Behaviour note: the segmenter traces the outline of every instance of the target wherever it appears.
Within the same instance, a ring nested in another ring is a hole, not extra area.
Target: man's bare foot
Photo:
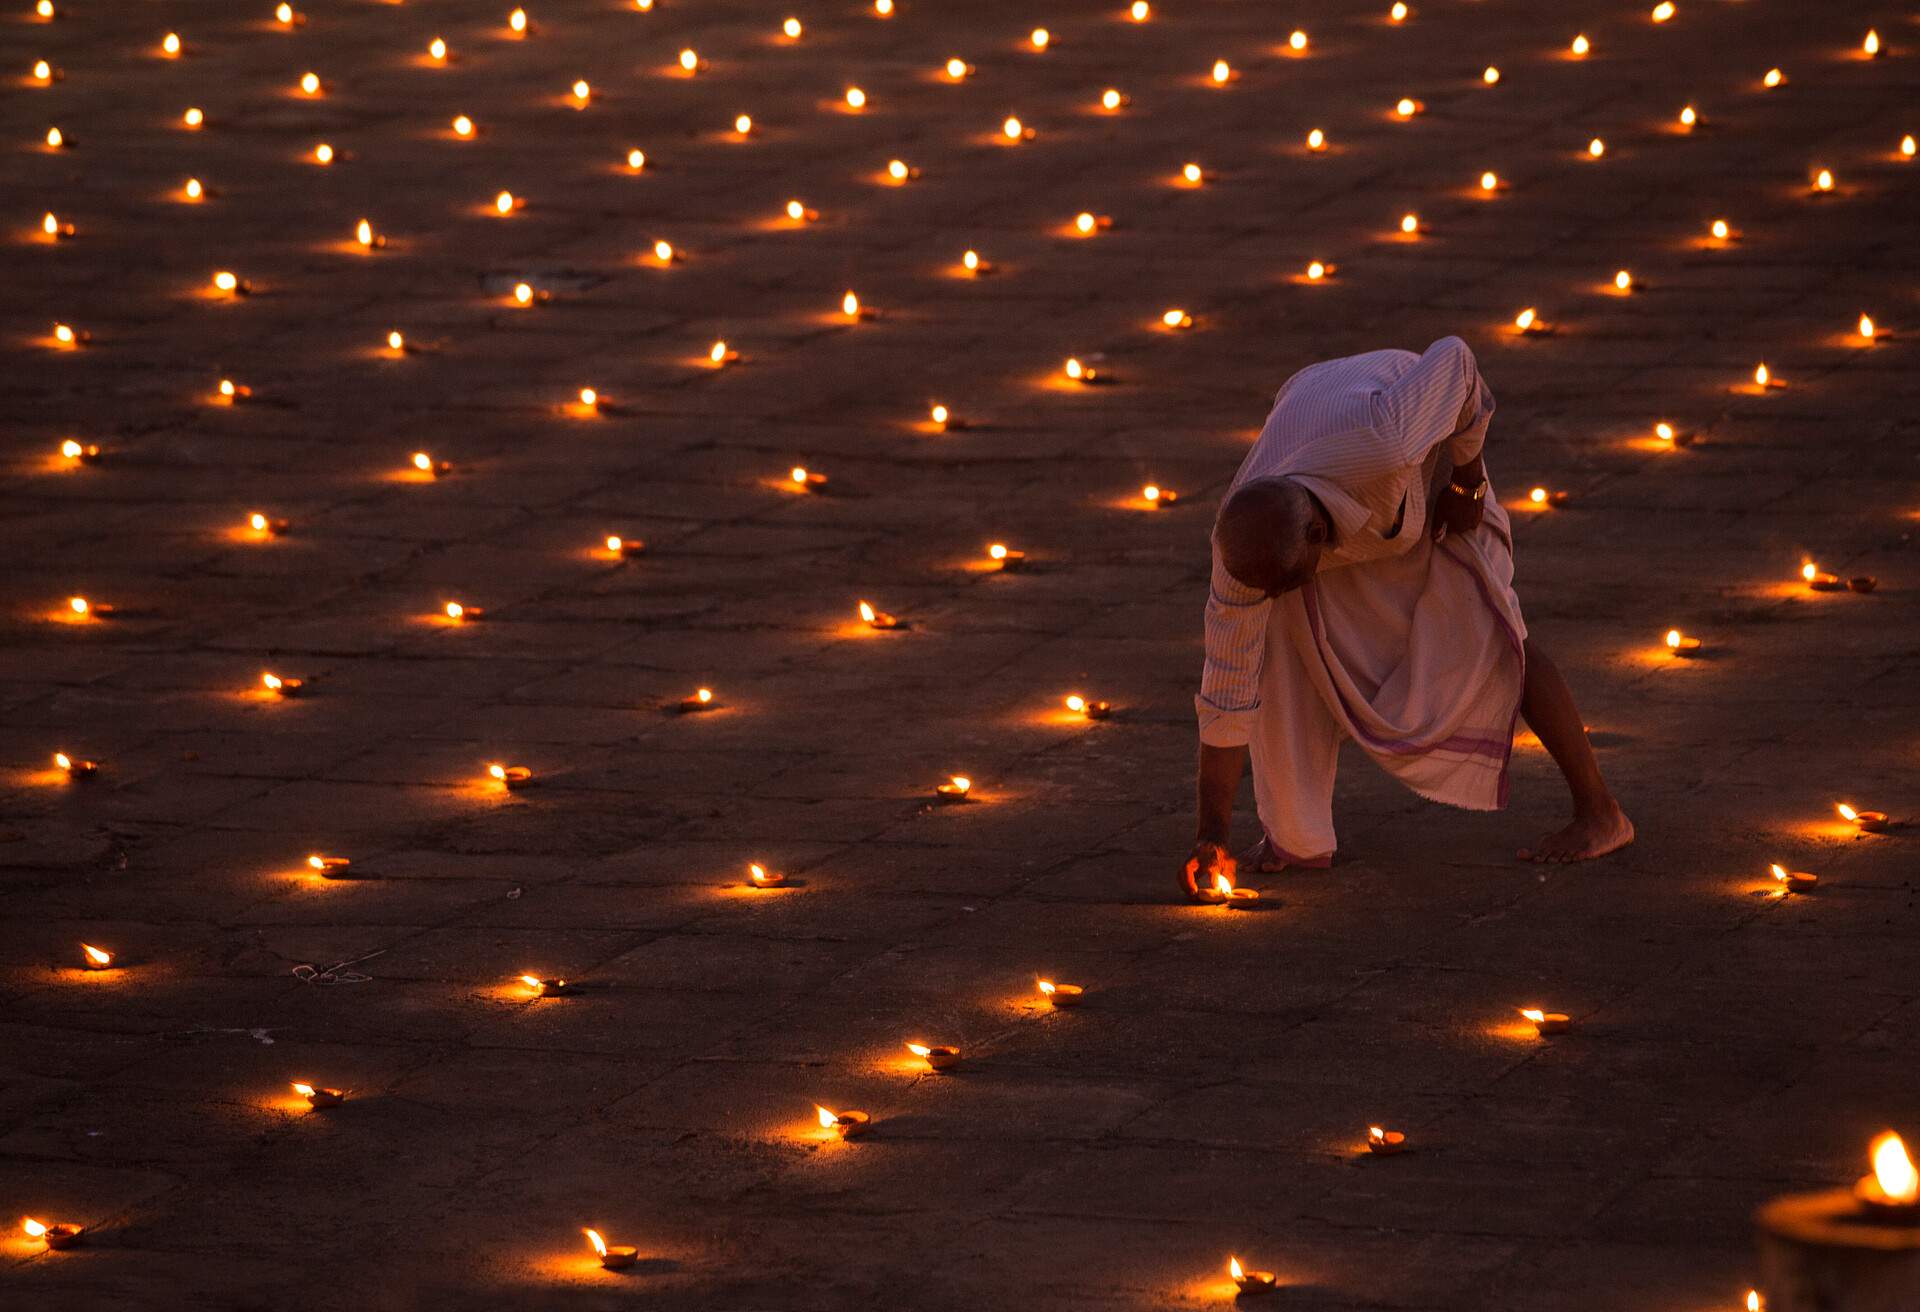
[[[1271,845],[1263,838],[1248,849],[1240,858],[1240,864],[1265,874],[1277,874],[1285,871],[1287,864],[1284,859],[1274,854]]]
[[[1608,810],[1588,816],[1578,817],[1564,828],[1545,837],[1532,849],[1520,849],[1518,859],[1535,862],[1568,863],[1600,857],[1624,847],[1632,842],[1635,836],[1634,826],[1617,805],[1612,805]]]

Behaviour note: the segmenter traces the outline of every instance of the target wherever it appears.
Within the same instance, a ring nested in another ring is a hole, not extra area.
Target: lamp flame
[[[1037,988],[1044,995],[1051,997],[1056,993],[1056,986],[1050,981],[1042,979],[1037,982]]]
[[[1762,1312],[1763,1305],[1757,1289],[1749,1289],[1745,1303],[1746,1312]]]
[[[1245,1274],[1244,1269],[1236,1257],[1230,1257],[1228,1270],[1231,1278],[1237,1281],[1243,1279]]]
[[[862,601],[858,605],[859,614],[864,622],[871,624],[876,619],[876,613],[874,609],[869,603]]]
[[[585,1228],[584,1233],[598,1256],[603,1258],[607,1255],[608,1249],[602,1237],[595,1229]]]
[[[295,1081],[291,1085],[292,1089],[298,1094],[303,1097],[312,1097],[316,1091],[314,1087],[307,1083]]]
[[[1900,1136],[1889,1129],[1874,1140],[1871,1149],[1875,1178],[1883,1194],[1894,1203],[1911,1204],[1920,1199],[1920,1178]]]
[[[113,954],[97,947],[82,943],[81,947],[88,961],[97,966],[105,966],[113,960]]]
[[[1529,1021],[1538,1024],[1544,1020],[1545,1014],[1542,1010],[1534,1008],[1520,1009],[1520,1014]]]
[[[816,1105],[817,1118],[822,1128],[832,1128],[838,1120],[836,1114],[823,1106]]]
[[[924,1058],[930,1055],[931,1049],[928,1045],[910,1041],[903,1045],[916,1056]]]

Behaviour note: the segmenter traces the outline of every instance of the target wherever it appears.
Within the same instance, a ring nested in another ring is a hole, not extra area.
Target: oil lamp
[[[1885,1213],[1920,1219],[1915,1205],[1920,1203],[1920,1178],[1900,1136],[1891,1130],[1876,1137],[1870,1148],[1873,1172],[1857,1181],[1854,1195],[1870,1212]]]
[[[1633,276],[1629,270],[1621,269],[1614,275],[1613,284],[1616,290],[1622,293],[1630,293],[1635,287]]]
[[[1520,312],[1514,319],[1515,329],[1522,334],[1544,334],[1547,330],[1547,324],[1539,317],[1535,308],[1529,307]]]
[[[1405,1147],[1406,1139],[1404,1132],[1390,1130],[1376,1125],[1368,1127],[1367,1147],[1370,1153],[1377,1155],[1390,1155],[1403,1151]]]
[[[1672,0],[1661,0],[1651,11],[1651,20],[1655,23],[1663,23],[1669,20],[1675,15],[1676,7]]]
[[[437,461],[427,452],[414,452],[410,459],[411,466],[416,470],[437,478],[451,471],[451,463],[446,461]]]
[[[47,60],[42,59],[35,62],[30,73],[31,80],[40,85],[49,85],[56,79],[57,71]]]
[[[1655,423],[1654,429],[1655,435],[1659,441],[1672,444],[1679,440],[1680,434],[1673,425],[1665,421]]]
[[[114,953],[82,942],[82,968],[88,970],[104,970],[110,967],[114,959]]]
[[[771,871],[757,862],[748,864],[748,882],[751,887],[766,888],[777,887],[785,883],[786,877],[783,873]]]
[[[1210,73],[1211,81],[1216,85],[1224,85],[1237,75],[1226,59],[1218,59],[1213,63]]]
[[[1129,10],[1129,16],[1133,22],[1146,22],[1150,16],[1150,6],[1147,0],[1134,0]]]
[[[239,278],[232,272],[223,270],[214,272],[211,281],[216,292],[231,296],[247,295],[251,289],[249,284]]]
[[[1920,1177],[1901,1137],[1890,1129],[1873,1138],[1869,1150],[1871,1170],[1852,1186],[1777,1197],[1761,1207],[1755,1218],[1760,1233],[1761,1285],[1798,1309],[1809,1300],[1835,1308],[1883,1306],[1903,1308],[1912,1304],[1920,1269],[1914,1257],[1920,1249]]]
[[[652,247],[652,253],[655,260],[659,263],[665,265],[675,263],[676,255],[675,248],[668,242],[664,240],[657,240]]]
[[[102,449],[96,444],[83,444],[73,439],[65,439],[60,446],[60,453],[63,458],[85,464],[97,463],[102,455]]]
[[[286,518],[271,518],[261,512],[249,512],[247,519],[248,528],[255,533],[270,536],[284,535],[291,525]]]
[[[75,615],[82,618],[101,617],[112,613],[113,607],[93,602],[82,596],[73,596],[68,599],[68,608]]]
[[[962,81],[973,71],[973,67],[958,57],[953,57],[948,60],[944,66],[944,72],[948,79],[955,82]]]
[[[1773,67],[1763,76],[1762,83],[1765,88],[1770,89],[1776,88],[1784,84],[1787,80],[1785,75],[1779,67]]]
[[[22,1228],[28,1238],[42,1240],[48,1249],[57,1250],[65,1249],[77,1243],[84,1231],[84,1226],[70,1223],[44,1224],[33,1218],[23,1218]]]
[[[1195,186],[1201,185],[1205,179],[1205,172],[1200,164],[1193,162],[1188,162],[1182,166],[1180,173],[1181,179],[1186,185]]]
[[[1130,103],[1130,98],[1114,88],[1109,88],[1102,92],[1100,103],[1102,109],[1108,112],[1114,112],[1122,108]]]
[[[1277,1287],[1277,1275],[1269,1271],[1249,1270],[1243,1267],[1236,1257],[1229,1257],[1228,1272],[1241,1296],[1255,1296],[1270,1293]]]
[[[678,63],[682,70],[689,75],[695,74],[702,66],[703,62],[694,49],[690,48],[683,48],[678,54]]]
[[[451,120],[451,129],[456,136],[462,139],[471,139],[476,131],[475,124],[471,117],[462,113]]]
[[[363,218],[357,223],[355,231],[355,241],[362,248],[368,250],[383,248],[387,245],[386,237],[376,232],[369,220]]]
[[[320,853],[309,854],[306,860],[307,866],[324,878],[331,879],[344,878],[351,865],[351,858]]]
[[[1224,871],[1215,871],[1211,884],[1203,888],[1198,888],[1191,896],[1193,900],[1206,904],[1225,905],[1244,904],[1259,900],[1258,890],[1242,888],[1235,885],[1230,875]]]
[[[816,1112],[821,1128],[835,1131],[843,1141],[863,1135],[871,1126],[871,1117],[865,1111],[851,1110],[837,1113],[816,1104]]]
[[[298,678],[284,678],[269,672],[263,672],[261,679],[264,690],[284,698],[291,698],[299,696],[304,687],[305,680]]]
[[[907,623],[886,612],[877,610],[866,601],[858,602],[860,620],[870,628],[877,630],[893,630],[905,628]]]
[[[1534,1026],[1538,1035],[1543,1036],[1566,1033],[1570,1028],[1570,1019],[1567,1014],[1548,1012],[1535,1008],[1520,1009],[1520,1014]]]
[[[805,493],[824,493],[829,480],[827,475],[809,470],[800,466],[795,466],[789,472],[789,481],[794,490]]]
[[[951,431],[965,427],[965,423],[953,414],[949,407],[943,404],[935,403],[929,408],[929,421],[942,431]]]
[[[1685,130],[1690,130],[1698,124],[1699,116],[1695,107],[1688,103],[1678,112],[1677,121],[1680,127]]]
[[[1065,376],[1071,380],[1085,384],[1094,382],[1099,375],[1094,366],[1083,362],[1077,357],[1069,357],[1062,368]]]
[[[1073,222],[1074,230],[1083,236],[1090,236],[1096,232],[1110,228],[1112,224],[1112,218],[1102,215],[1098,216],[1090,212],[1083,211],[1076,216]]]
[[[577,986],[563,978],[542,978],[529,974],[524,974],[519,977],[519,981],[524,984],[538,997],[566,996],[574,992]]]
[[[586,79],[576,79],[570,89],[571,97],[575,103],[576,107],[584,107],[590,102],[591,94],[591,85]]]
[[[799,39],[803,33],[803,24],[795,17],[789,17],[783,22],[782,29],[783,33],[788,39],[795,40]]]
[[[631,172],[638,172],[644,169],[646,162],[646,157],[643,151],[637,148],[632,148],[626,154],[626,165]]]
[[[1670,629],[1665,636],[1665,647],[1678,658],[1689,659],[1699,656],[1702,650],[1702,640],[1697,637],[1688,636],[1678,629]]]
[[[844,294],[841,304],[841,312],[849,320],[857,321],[863,317],[863,311],[857,294],[850,289]]]
[[[1103,700],[1090,700],[1078,694],[1070,694],[1063,700],[1068,711],[1084,716],[1087,720],[1103,720],[1111,715],[1111,704]]]
[[[1882,43],[1877,30],[1869,29],[1862,41],[1862,53],[1865,58],[1877,58],[1882,52]]]
[[[1538,507],[1557,507],[1566,505],[1570,499],[1570,493],[1562,490],[1550,490],[1541,486],[1536,486],[1530,490],[1527,497],[1529,504]]]
[[[1814,562],[1807,562],[1802,566],[1801,575],[1813,591],[1837,591],[1844,590],[1845,584],[1836,574],[1819,570]]]
[[[645,550],[645,543],[639,539],[625,538],[618,535],[607,535],[603,543],[605,548],[609,553],[618,557],[624,557],[642,554]]]
[[[1590,52],[1591,44],[1588,37],[1584,33],[1576,35],[1570,44],[1569,51],[1572,57],[1583,58]]]
[[[1307,280],[1315,282],[1324,280],[1334,272],[1335,266],[1319,260],[1309,261],[1304,272]]]
[[[1077,1006],[1084,1000],[1084,986],[1059,983],[1044,978],[1036,981],[1036,989],[1053,1008],[1069,1008]]]
[[[1011,144],[1034,139],[1036,134],[1034,129],[1025,126],[1017,116],[1008,116],[1003,122],[1001,129],[1002,137]]]
[[[1485,85],[1491,86],[1495,85],[1500,81],[1501,73],[1497,66],[1489,65],[1483,70],[1482,80]]]
[[[992,263],[982,258],[976,250],[970,248],[964,252],[961,258],[961,266],[969,276],[981,276],[993,272],[994,267]]]
[[[315,145],[312,154],[316,163],[323,166],[330,165],[335,157],[335,150],[330,144],[322,142]]]
[[[510,214],[521,202],[509,191],[503,190],[496,195],[493,203],[493,207],[497,213],[503,216]]]
[[[1025,567],[1028,554],[1024,551],[1010,548],[1001,543],[994,543],[987,546],[986,553],[990,561],[994,561],[1002,572],[1021,572]]]
[[[163,37],[160,48],[163,57],[172,58],[178,57],[182,50],[182,40],[176,32],[167,32]]]
[[[1801,871],[1791,871],[1775,862],[1768,867],[1772,877],[1786,892],[1795,893],[1808,891],[1818,885],[1819,877],[1817,873]]]
[[[1604,156],[1606,149],[1603,139],[1596,136],[1589,141],[1586,154],[1591,158],[1598,159]]]
[[[1834,190],[1835,178],[1831,170],[1822,167],[1816,174],[1813,181],[1812,189],[1815,193],[1824,194],[1830,193]]]
[[[509,791],[525,785],[532,780],[532,770],[528,767],[517,765],[503,765],[495,763],[488,766],[488,775],[490,779],[501,784]]]
[[[298,86],[300,91],[307,96],[317,96],[321,90],[321,81],[317,74],[310,71],[303,74],[299,80]]]
[[[1141,488],[1141,498],[1150,508],[1174,504],[1178,499],[1178,492],[1155,484],[1147,484]]]
[[[596,1229],[586,1227],[583,1232],[588,1239],[603,1268],[610,1270],[620,1270],[632,1267],[637,1259],[637,1248],[629,1245],[608,1246]]]
[[[1858,336],[1865,342],[1872,342],[1876,337],[1876,325],[1871,317],[1863,313],[1859,318],[1856,327]]]
[[[441,37],[437,36],[430,41],[427,49],[429,58],[437,63],[444,63],[448,55],[447,43]]]
[[[818,219],[818,212],[804,205],[802,201],[795,199],[788,202],[785,209],[786,215],[790,220],[799,223],[810,222]]]
[[[742,113],[736,116],[733,123],[733,129],[736,135],[743,137],[750,135],[753,129],[753,121],[750,115]]]
[[[216,391],[222,402],[231,405],[252,397],[252,389],[250,385],[240,384],[229,378],[223,378],[218,381]]]
[[[47,237],[58,240],[75,236],[76,229],[74,223],[61,221],[51,212],[46,212],[41,222],[41,230]]]
[[[531,305],[536,299],[535,289],[525,282],[520,282],[515,285],[512,295],[515,302],[521,306]],[[545,294],[540,294],[539,299],[545,299]]]
[[[1785,386],[1782,381],[1774,377],[1766,364],[1762,361],[1754,370],[1753,379],[1756,386],[1763,389],[1774,387]]]
[[[291,1085],[294,1092],[305,1099],[314,1108],[336,1106],[344,1102],[346,1098],[345,1091],[311,1084],[295,1080]]]
[[[1037,51],[1043,51],[1049,46],[1051,38],[1048,29],[1041,27],[1032,30],[1029,37],[1030,45]]]
[[[528,16],[524,8],[517,7],[509,13],[507,22],[509,30],[516,34],[525,35],[530,29]]]
[[[1421,222],[1417,213],[1409,212],[1402,216],[1399,223],[1399,229],[1402,234],[1414,236],[1419,234],[1421,227]]]
[[[934,791],[936,803],[949,805],[963,803],[969,800],[972,783],[970,777],[959,775],[950,775],[947,782],[936,784]]]
[[[844,93],[845,104],[851,109],[856,111],[864,109],[867,103],[866,92],[857,86],[849,86]]]
[[[902,160],[896,158],[889,161],[886,167],[886,173],[889,179],[896,185],[918,177],[920,173],[918,169],[910,166]]]
[[[1858,810],[1846,802],[1836,803],[1836,810],[1842,818],[1855,826],[1859,832],[1876,833],[1885,831],[1889,826],[1889,818],[1886,812],[1870,810]]]
[[[904,1045],[911,1053],[925,1061],[932,1070],[942,1072],[950,1070],[959,1065],[961,1054],[958,1048],[946,1045],[930,1045],[908,1040]]]
[[[1404,97],[1397,101],[1394,107],[1394,112],[1396,116],[1403,120],[1411,119],[1424,111],[1424,103],[1413,98]]]
[[[707,357],[715,367],[723,367],[730,362],[737,361],[739,357],[739,352],[729,347],[725,340],[716,340],[708,350]]]
[[[1169,329],[1179,330],[1190,329],[1193,325],[1194,321],[1190,313],[1181,308],[1170,308],[1162,314],[1161,319],[1162,324]]]
[[[1732,240],[1734,235],[1733,230],[1728,222],[1722,218],[1717,218],[1711,222],[1709,231],[1714,239],[1723,242]]]
[[[88,779],[94,777],[98,770],[98,763],[92,760],[71,757],[63,752],[56,752],[53,757],[56,767],[74,779]]]
[[[1304,30],[1296,29],[1290,35],[1288,39],[1288,48],[1296,53],[1303,52],[1307,49],[1309,42],[1308,34]]]
[[[1324,152],[1327,147],[1327,137],[1323,130],[1317,127],[1310,130],[1306,136],[1305,143],[1308,150],[1312,152]]]
[[[404,354],[407,350],[404,336],[398,329],[389,331],[386,338],[386,345],[388,350],[396,354]]]
[[[48,129],[45,138],[46,146],[50,149],[59,150],[67,147],[67,142],[60,128],[56,126]]]
[[[481,618],[485,613],[482,608],[465,605],[457,601],[449,601],[444,604],[443,613],[449,621],[457,623]]]

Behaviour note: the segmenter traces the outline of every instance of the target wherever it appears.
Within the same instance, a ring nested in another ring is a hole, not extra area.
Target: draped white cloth
[[[1289,378],[1232,485],[1282,475],[1308,488],[1327,510],[1336,533],[1312,582],[1272,600],[1232,579],[1215,548],[1206,618],[1206,660],[1196,706],[1203,743],[1250,748],[1256,802],[1273,855],[1297,864],[1325,865],[1336,848],[1331,802],[1339,743],[1350,737],[1377,763],[1422,797],[1470,809],[1493,810],[1506,804],[1508,765],[1524,680],[1524,623],[1514,591],[1510,522],[1489,486],[1480,528],[1433,543],[1429,529],[1431,506],[1455,466],[1479,455],[1495,405],[1468,346],[1449,336],[1420,353],[1389,349],[1315,364]],[[1454,427],[1471,399],[1473,421],[1456,435]]]

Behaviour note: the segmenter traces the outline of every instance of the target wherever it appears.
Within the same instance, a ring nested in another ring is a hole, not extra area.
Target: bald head
[[[1212,534],[1224,567],[1234,579],[1271,597],[1298,588],[1313,577],[1322,547],[1330,538],[1330,525],[1315,499],[1300,485],[1287,478],[1265,478],[1248,482],[1233,492],[1219,512]]]

